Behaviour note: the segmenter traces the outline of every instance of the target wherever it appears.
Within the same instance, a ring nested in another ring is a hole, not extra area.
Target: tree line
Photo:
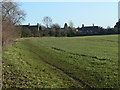
[[[38,32],[38,29],[30,29],[26,27],[21,28],[21,37],[52,37],[50,36],[55,37],[69,37],[80,36],[95,35],[100,35],[115,34],[119,34],[119,28],[118,30],[115,25],[115,28],[109,28],[105,29],[101,28],[100,29],[97,33],[91,33],[93,34],[87,33],[86,34],[79,32],[81,31],[76,31],[76,28],[68,26],[67,25],[65,22],[64,27],[65,28],[59,28],[61,27],[57,24],[53,24],[50,28],[42,29],[41,26]]]
[[[75,28],[70,27],[66,27],[61,29],[60,25],[56,24],[52,24],[50,28],[43,27],[45,28],[43,30],[40,26],[39,30],[39,32],[37,28],[35,29],[30,29],[27,27],[22,27],[21,30],[21,37],[46,37],[44,36],[48,37],[52,36],[57,37],[71,37],[76,35],[76,33]],[[66,23],[65,24],[66,26]]]

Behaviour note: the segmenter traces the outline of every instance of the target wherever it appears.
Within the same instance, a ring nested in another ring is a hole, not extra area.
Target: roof
[[[18,25],[24,27],[29,27],[29,25]]]
[[[32,26],[28,26],[31,27],[39,27],[36,25],[30,25]]]
[[[80,28],[80,30],[89,30],[98,29],[100,27],[96,26],[88,26]]]

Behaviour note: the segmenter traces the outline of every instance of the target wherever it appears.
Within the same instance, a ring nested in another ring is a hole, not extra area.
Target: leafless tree
[[[24,11],[20,10],[19,8],[19,4],[15,2],[13,2],[10,0],[3,0],[2,5],[2,20],[5,21],[9,22],[14,25],[19,24],[20,24],[23,19],[24,21],[25,15]]]
[[[69,21],[69,25],[72,29],[73,27],[73,22],[71,21]]]
[[[47,16],[43,18],[43,23],[46,25],[47,29],[50,25],[51,27],[52,21],[52,19],[48,16]]]
[[[16,25],[18,25],[24,20],[26,13],[25,15],[24,11],[20,10],[19,6],[20,6],[18,3],[14,2],[11,0],[4,0],[0,3],[2,3],[2,42],[3,46],[8,45],[8,43],[15,39],[16,39],[17,35],[18,37],[18,33],[17,30],[19,29],[16,29]]]
[[[108,26],[107,25],[107,29],[110,29],[112,27]]]

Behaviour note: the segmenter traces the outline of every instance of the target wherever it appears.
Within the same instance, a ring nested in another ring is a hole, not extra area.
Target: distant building
[[[30,23],[27,25],[20,25],[20,26],[28,28],[32,30],[38,30],[38,32],[40,28],[40,24],[38,22],[37,25],[30,25]]]
[[[102,29],[98,26],[94,26],[94,23],[93,26],[84,26],[84,25],[83,23],[81,28],[77,27],[79,28],[76,28],[76,31],[82,34],[96,34]]]

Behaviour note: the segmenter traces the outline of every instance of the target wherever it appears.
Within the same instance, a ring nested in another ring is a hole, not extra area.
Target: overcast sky
[[[82,24],[89,25],[89,26],[93,24],[106,28],[108,26],[113,27],[118,20],[118,3],[116,2],[22,2],[21,5],[22,5],[21,8],[22,9],[26,12],[26,20],[21,24],[28,24],[28,23],[32,24],[36,25],[35,24],[39,23],[43,25],[42,20],[44,16],[48,16],[52,18],[53,23],[57,23],[61,25],[62,28],[64,24],[65,23],[69,23],[70,19],[72,21],[75,27],[81,26]]]

